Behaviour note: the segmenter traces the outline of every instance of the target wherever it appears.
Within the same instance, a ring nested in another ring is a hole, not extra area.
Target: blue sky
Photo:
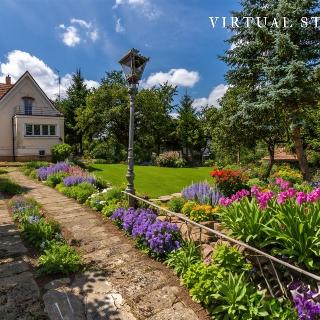
[[[232,0],[79,0],[0,0],[1,9],[0,14],[0,81],[8,72],[15,81],[27,68],[52,98],[57,94],[57,70],[59,70],[62,78],[62,93],[76,68],[80,67],[90,86],[95,86],[107,70],[119,69],[118,61],[121,56],[132,47],[139,49],[141,53],[151,58],[144,75],[143,86],[149,86],[167,80],[179,85],[180,93],[185,92],[186,88],[199,104],[207,102],[210,95],[210,101],[216,100],[226,90],[224,76],[227,66],[217,58],[229,47],[224,41],[230,33],[221,27],[213,30],[208,16],[230,16],[230,11],[238,8],[238,1]]]

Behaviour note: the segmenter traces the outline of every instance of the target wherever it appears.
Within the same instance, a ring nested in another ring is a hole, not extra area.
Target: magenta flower
[[[301,205],[306,202],[307,202],[307,194],[306,194],[303,192],[298,192],[296,196],[296,200],[297,204]]]

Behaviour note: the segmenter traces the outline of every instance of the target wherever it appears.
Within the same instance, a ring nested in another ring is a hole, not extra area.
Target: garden
[[[161,261],[174,270],[188,290],[193,299],[205,307],[214,319],[318,319],[320,312],[317,284],[319,272],[320,248],[319,234],[320,226],[320,190],[317,183],[305,183],[299,171],[287,166],[277,166],[268,180],[259,180],[255,168],[229,166],[206,168],[208,172],[207,181],[185,185],[181,190],[181,196],[176,196],[167,203],[145,201],[146,195],[140,195],[136,208],[129,208],[127,199],[121,188],[95,176],[91,170],[87,170],[69,162],[60,162],[53,164],[32,161],[24,166],[23,171],[28,175],[72,198],[89,206],[114,223],[135,241],[137,247],[149,256]],[[238,242],[240,246],[232,242],[217,237],[202,239],[194,232],[198,225],[209,227]],[[285,263],[266,262],[263,256],[258,258],[250,248],[258,250]],[[179,216],[194,222],[187,237]],[[249,246],[242,247],[241,243]]]

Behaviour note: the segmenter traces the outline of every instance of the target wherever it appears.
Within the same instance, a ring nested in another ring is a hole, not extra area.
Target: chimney
[[[8,76],[6,76],[5,81],[6,81],[6,85],[11,85],[11,78],[8,74]]]

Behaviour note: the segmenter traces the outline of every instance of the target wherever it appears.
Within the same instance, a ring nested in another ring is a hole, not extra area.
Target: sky
[[[228,68],[219,58],[230,46],[224,41],[230,37],[230,32],[221,27],[213,28],[209,16],[231,16],[230,11],[240,8],[237,0],[0,0],[0,82],[4,82],[4,78],[8,73],[15,82],[27,69],[31,73],[50,98],[56,98],[58,93],[58,73],[61,78],[61,94],[64,96],[72,75],[79,67],[89,87],[97,87],[106,71],[120,70],[119,59],[129,50],[134,47],[150,59],[145,71],[140,86],[147,88],[167,81],[178,86],[180,95],[187,91],[195,100],[194,105],[199,107],[205,104],[217,104],[217,100],[222,97],[227,88],[224,76]]]

